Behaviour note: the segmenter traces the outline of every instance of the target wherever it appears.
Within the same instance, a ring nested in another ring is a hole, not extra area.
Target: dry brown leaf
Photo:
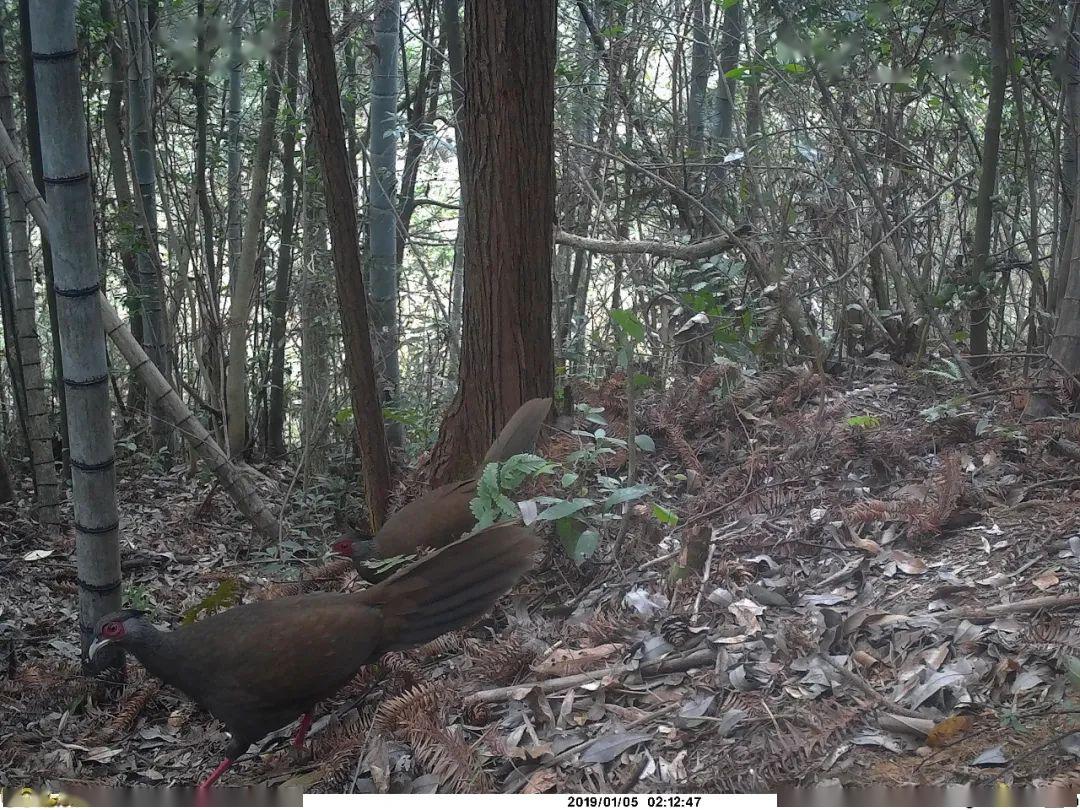
[[[622,649],[621,645],[609,643],[590,648],[578,650],[556,649],[542,661],[536,664],[532,668],[537,674],[547,677],[562,677],[581,673],[596,669],[605,662],[618,655]]]
[[[558,783],[558,777],[555,768],[544,768],[533,772],[529,778],[521,792],[523,794],[539,794],[551,791]]]
[[[928,745],[934,748],[939,748],[952,743],[968,731],[972,725],[972,720],[970,716],[962,715],[954,715],[936,724],[928,735],[926,741]]]
[[[890,552],[890,557],[900,571],[906,574],[913,575],[917,575],[926,573],[928,568],[925,562],[919,558],[906,552],[898,550],[894,550]]]
[[[1032,584],[1041,591],[1046,591],[1058,585],[1060,580],[1052,570],[1047,570],[1032,579]]]

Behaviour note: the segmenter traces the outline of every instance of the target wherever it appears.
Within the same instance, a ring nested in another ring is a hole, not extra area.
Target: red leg
[[[214,784],[228,769],[233,763],[232,759],[225,757],[217,767],[199,786],[200,791],[205,790]]]
[[[307,734],[312,724],[312,714],[308,712],[302,715],[298,729],[293,739],[292,743],[295,748],[302,748]]]

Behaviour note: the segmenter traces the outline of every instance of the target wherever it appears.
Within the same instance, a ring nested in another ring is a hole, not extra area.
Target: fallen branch
[[[713,649],[702,649],[678,658],[662,660],[635,668],[632,664],[620,664],[607,668],[574,675],[475,692],[465,698],[465,704],[494,703],[518,698],[538,687],[545,694],[572,688],[610,677],[615,677],[632,672],[638,672],[644,676],[649,677],[687,671],[689,669],[715,663],[716,653]]]
[[[745,225],[734,231],[732,235],[725,235],[688,244],[671,243],[654,241],[608,240],[585,237],[562,231],[556,232],[555,239],[556,243],[582,250],[608,255],[646,254],[658,257],[687,261],[697,260],[722,253],[737,246],[737,240],[733,237],[744,237],[750,234],[752,227]]]
[[[1011,615],[1018,613],[1030,613],[1042,610],[1057,610],[1080,606],[1080,596],[1075,595],[1055,596],[1037,597],[1010,603],[1005,603],[982,608],[957,608],[935,613],[922,615],[912,618],[933,618],[937,619],[948,618],[980,619]]]

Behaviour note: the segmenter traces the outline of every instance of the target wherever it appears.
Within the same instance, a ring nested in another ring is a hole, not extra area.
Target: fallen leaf
[[[979,754],[970,764],[977,767],[996,767],[1004,765],[1008,762],[1001,745],[986,750]]]
[[[889,557],[896,565],[899,570],[906,574],[913,575],[917,575],[926,573],[928,569],[926,563],[917,557],[906,552],[897,549],[890,552]]]
[[[37,549],[26,553],[22,558],[23,561],[30,562],[40,560],[49,557],[54,553],[54,549]]]
[[[972,719],[965,715],[954,715],[936,724],[927,737],[926,741],[929,746],[939,748],[949,744],[965,734],[972,727]]]
[[[549,677],[561,677],[585,672],[598,668],[598,665],[613,658],[621,652],[622,646],[610,643],[590,648],[578,650],[556,649],[545,659],[532,667],[534,671],[541,675]]]
[[[648,734],[623,732],[603,736],[595,740],[581,755],[581,761],[585,763],[602,764],[610,762],[635,745],[652,740],[652,736]]]
[[[1046,591],[1058,585],[1060,580],[1052,570],[1048,570],[1032,578],[1032,584],[1041,591]]]
[[[521,791],[522,794],[538,794],[545,793],[552,790],[558,783],[558,779],[555,769],[551,768],[542,768],[532,773]]]

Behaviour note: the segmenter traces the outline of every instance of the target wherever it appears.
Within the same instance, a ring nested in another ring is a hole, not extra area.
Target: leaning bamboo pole
[[[159,407],[163,415],[170,419],[194,451],[217,477],[226,493],[259,534],[268,540],[277,541],[281,535],[281,528],[277,519],[260,497],[251,481],[221,448],[150,359],[116,310],[101,291],[99,297],[106,334],[147,389],[148,405]],[[28,175],[25,166],[6,128],[0,125],[0,159],[43,235],[48,238],[51,220],[47,204]]]

